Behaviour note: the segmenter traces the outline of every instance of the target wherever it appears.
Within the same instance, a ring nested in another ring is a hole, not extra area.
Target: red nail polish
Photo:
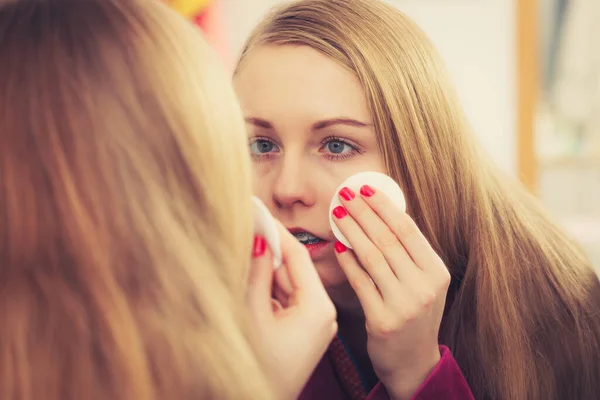
[[[355,194],[350,188],[346,187],[345,187],[341,189],[339,193],[342,198],[347,201],[350,201],[355,198]]]
[[[375,194],[375,190],[370,186],[369,185],[365,185],[361,187],[360,191],[361,195],[365,196],[366,197],[370,197],[374,195]]]
[[[347,214],[347,212],[345,208],[341,206],[338,206],[334,208],[332,212],[334,216],[338,219],[340,219],[344,218]]]
[[[261,256],[265,253],[266,249],[266,239],[260,236],[255,236],[254,241],[253,250],[252,254],[254,258],[260,257]]]
[[[347,247],[342,243],[338,241],[338,242],[335,243],[334,246],[335,249],[338,254],[345,252],[347,249]]]

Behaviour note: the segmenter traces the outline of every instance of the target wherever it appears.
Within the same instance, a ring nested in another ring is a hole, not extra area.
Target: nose
[[[315,191],[310,182],[310,176],[308,169],[308,165],[304,165],[300,157],[286,156],[280,162],[278,174],[273,192],[273,200],[277,207],[281,209],[292,209],[296,207],[312,207],[315,203]]]

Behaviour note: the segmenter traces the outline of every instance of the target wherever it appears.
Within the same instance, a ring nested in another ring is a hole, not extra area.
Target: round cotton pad
[[[406,212],[406,202],[402,191],[399,185],[390,177],[382,173],[376,172],[368,171],[358,173],[347,178],[336,190],[329,207],[329,220],[332,231],[336,238],[348,248],[352,249],[351,245],[345,237],[340,231],[335,223],[332,212],[335,207],[342,205],[338,196],[339,191],[344,187],[348,187],[358,195],[360,188],[364,185],[368,185],[383,193],[393,201],[400,208],[402,212]]]
[[[274,218],[261,200],[255,196],[252,196],[252,199],[254,207],[254,233],[264,237],[273,255],[274,270],[280,267],[282,263],[282,256],[279,232]]]

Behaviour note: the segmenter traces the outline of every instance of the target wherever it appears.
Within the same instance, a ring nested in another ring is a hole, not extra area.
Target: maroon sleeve
[[[367,400],[390,400],[389,394],[387,392],[384,386],[381,382],[378,382],[375,387],[371,390],[366,399]]]
[[[413,396],[411,400],[436,400],[440,399],[449,400],[474,400],[473,395],[457,363],[449,350],[446,346],[440,346],[441,359],[431,373]],[[379,382],[368,395],[366,400],[389,400],[390,398],[383,384]]]

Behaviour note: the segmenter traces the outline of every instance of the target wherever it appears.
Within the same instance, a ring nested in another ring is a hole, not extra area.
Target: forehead
[[[294,46],[290,45],[278,46],[267,45],[258,47],[248,54],[241,70],[234,80],[234,84],[245,113],[268,118],[273,118],[272,114],[307,113],[313,118],[326,118],[334,116],[343,116],[366,120],[370,120],[367,104],[362,86],[356,75],[346,67],[323,54],[307,46]]]

